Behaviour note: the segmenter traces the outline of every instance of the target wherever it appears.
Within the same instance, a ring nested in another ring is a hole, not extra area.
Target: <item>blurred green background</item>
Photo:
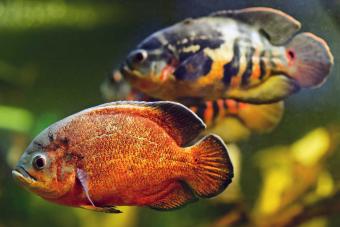
[[[340,124],[340,107],[339,103],[340,69],[337,60],[340,56],[340,0],[290,0],[280,1],[260,0],[256,1],[210,0],[174,0],[170,1],[150,0],[119,0],[113,1],[95,0],[9,0],[0,2],[0,227],[9,226],[188,226],[210,226],[234,208],[231,202],[223,202],[223,197],[210,200],[203,200],[172,212],[160,212],[144,208],[123,208],[124,214],[118,215],[99,214],[84,210],[60,206],[49,203],[21,188],[12,180],[11,169],[26,146],[35,135],[50,124],[73,113],[94,105],[104,102],[99,87],[112,68],[120,64],[128,51],[132,49],[142,39],[153,32],[187,17],[203,16],[215,10],[243,8],[253,6],[264,6],[273,7],[284,11],[302,22],[302,30],[312,32],[326,39],[335,57],[335,65],[328,81],[320,89],[303,91],[287,99],[285,115],[279,127],[270,134],[253,136],[248,140],[238,144],[240,151],[238,160],[241,166],[239,184],[243,202],[249,210],[256,206],[265,179],[258,165],[259,151],[274,146],[291,144],[316,127],[337,128]],[[323,167],[331,176],[332,182],[340,182],[340,150],[334,147],[332,157],[326,161]],[[339,226],[340,217],[333,216],[314,226]],[[310,149],[307,142],[306,150]]]

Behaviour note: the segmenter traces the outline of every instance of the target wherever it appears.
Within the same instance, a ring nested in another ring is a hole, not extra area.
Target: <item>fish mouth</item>
[[[12,174],[14,178],[19,180],[20,181],[25,183],[29,183],[36,182],[37,180],[37,179],[28,173],[23,167],[19,166],[20,167],[16,167],[13,171],[12,169]]]
[[[126,64],[125,64],[121,66],[120,70],[123,75],[131,78],[132,76],[132,78],[135,77],[139,77],[143,78],[143,74],[142,76],[141,74],[138,70],[134,69],[131,67],[130,67]]]
[[[120,69],[121,73],[124,75],[128,74],[128,75],[132,74],[133,70],[128,66],[127,65],[123,65]]]

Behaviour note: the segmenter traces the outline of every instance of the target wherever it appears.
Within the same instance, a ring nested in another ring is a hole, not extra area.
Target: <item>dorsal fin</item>
[[[199,135],[206,127],[203,121],[193,112],[188,108],[181,104],[174,102],[167,101],[149,102],[127,101],[121,101],[117,102],[114,102],[101,105],[93,108],[108,107],[118,108],[114,111],[120,111],[124,110],[129,113],[134,113],[140,116],[148,118],[153,121],[160,125],[176,142],[180,146],[186,145]],[[120,106],[122,108],[119,110]]]
[[[301,28],[301,24],[295,19],[289,15],[279,10],[263,7],[254,7],[238,10],[233,10],[219,11],[211,14],[210,16],[215,17],[229,17],[257,27],[261,33],[262,32],[268,35],[269,40],[272,44],[277,45],[282,44],[286,42]]]

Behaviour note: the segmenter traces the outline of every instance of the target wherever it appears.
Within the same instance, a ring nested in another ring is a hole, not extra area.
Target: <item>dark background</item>
[[[53,1],[10,0],[0,2],[0,226],[132,226],[206,226],[225,213],[228,207],[217,206],[213,200],[202,201],[172,212],[159,212],[144,208],[127,208],[125,215],[114,215],[98,214],[83,210],[59,206],[47,202],[21,188],[12,180],[10,170],[29,141],[41,130],[55,121],[85,108],[104,102],[99,87],[112,68],[120,63],[128,52],[142,39],[151,33],[185,18],[202,16],[217,10],[243,8],[253,6],[266,6],[279,9],[293,16],[303,24],[302,31],[309,31],[323,37],[328,43],[335,57],[335,66],[327,83],[317,90],[305,90],[296,95],[289,97],[286,102],[286,111],[282,122],[276,130],[270,134],[253,137],[239,144],[243,156],[241,186],[246,201],[251,207],[257,197],[261,180],[257,169],[253,163],[253,157],[259,149],[284,144],[290,144],[314,128],[321,126],[338,125],[340,121],[339,88],[340,83],[338,58],[340,51],[340,33],[339,28],[340,0],[298,0],[272,1],[268,0],[248,1],[218,0],[176,0],[168,1],[150,0],[140,1],[136,0],[96,1],[85,0]],[[334,157],[326,164],[335,179],[340,179],[338,163],[340,156],[335,153]],[[338,218],[334,218],[328,224],[336,226]]]

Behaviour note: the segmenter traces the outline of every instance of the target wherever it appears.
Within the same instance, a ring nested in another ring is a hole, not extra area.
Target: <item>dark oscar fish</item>
[[[102,105],[85,110],[64,119],[50,126],[37,136],[27,148],[12,173],[14,177],[25,187],[47,200],[60,204],[105,212],[119,213],[115,206],[125,205],[130,206],[147,206],[155,209],[166,210],[180,207],[199,198],[207,198],[215,196],[223,191],[230,183],[233,176],[233,168],[227,152],[227,148],[221,139],[214,135],[209,135],[197,142],[194,142],[205,127],[204,123],[190,110],[183,105],[170,102],[117,102]]]
[[[301,26],[299,22],[290,16],[278,10],[258,7],[232,11],[221,11],[208,16],[194,19],[188,19],[152,34],[139,44],[136,49],[131,52],[121,67],[121,71],[135,89],[151,97],[163,100],[172,100],[177,101],[184,97],[200,98],[206,100],[213,100],[230,98],[249,103],[270,103],[279,101],[303,88],[313,88],[319,86],[325,81],[333,63],[333,58],[328,46],[324,40],[310,33],[297,33]]]

